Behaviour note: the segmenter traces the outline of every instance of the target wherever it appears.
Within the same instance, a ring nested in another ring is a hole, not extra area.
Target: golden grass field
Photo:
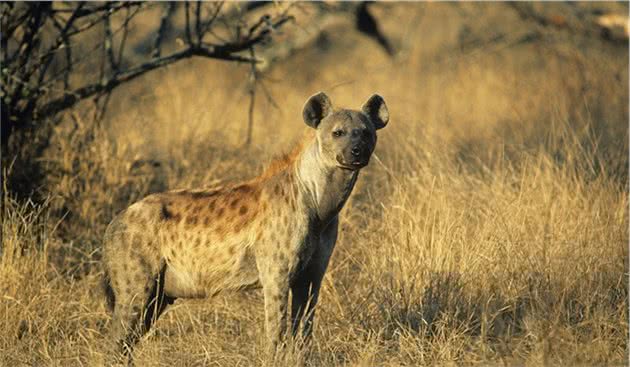
[[[325,46],[311,47],[272,67],[264,82],[277,106],[258,93],[252,147],[243,147],[247,121],[247,66],[196,59],[156,71],[116,91],[104,122],[95,125],[89,103],[65,114],[44,161],[48,169],[44,191],[49,199],[43,204],[18,201],[4,188],[0,272],[0,366],[92,366],[99,360],[101,338],[110,321],[100,283],[100,243],[106,225],[117,212],[149,193],[174,188],[208,186],[258,175],[273,156],[289,150],[305,128],[300,111],[306,99],[319,90],[327,91],[335,105],[358,109],[374,91],[385,97],[391,116],[390,124],[380,132],[376,152],[342,214],[340,237],[323,285],[311,350],[288,350],[284,364],[318,366],[517,365],[628,365],[628,47],[557,28],[530,42],[519,42],[534,27],[504,4],[399,3],[373,6],[384,30],[401,52],[392,60],[373,41],[340,25],[331,31]],[[259,290],[194,301],[176,301],[139,345],[134,358],[137,366],[251,366],[271,364],[264,355],[263,306]],[[603,4],[597,6],[627,13],[627,5]],[[160,166],[137,164],[143,160],[158,160]],[[466,48],[469,37],[479,38]],[[506,36],[490,43],[495,34]]]

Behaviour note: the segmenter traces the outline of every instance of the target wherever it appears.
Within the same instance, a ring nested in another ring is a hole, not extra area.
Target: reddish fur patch
[[[291,151],[273,160],[267,167],[264,171],[256,180],[264,180],[274,176],[281,172],[285,170],[296,162],[299,157],[307,145],[314,137],[314,132],[309,129],[307,131],[300,140],[293,148]]]
[[[213,241],[223,241],[230,235],[247,229],[254,231],[256,240],[261,241],[269,239],[271,243],[277,242],[279,233],[275,233],[279,227],[269,229],[269,224],[284,224],[283,227],[287,227],[290,220],[285,210],[295,205],[295,187],[292,181],[294,174],[291,167],[296,163],[307,145],[312,139],[312,132],[308,138],[303,139],[288,153],[272,161],[262,174],[252,180],[242,184],[209,190],[189,190],[173,191],[151,197],[152,202],[161,202],[160,217],[164,222],[173,225],[184,221],[187,226],[202,225],[209,228]],[[190,230],[180,232],[168,227],[163,236],[171,241],[170,258],[174,259],[181,249],[185,237],[190,237],[185,243],[197,252],[204,241]],[[221,255],[233,257],[236,252],[236,248],[228,247]],[[279,261],[283,261],[285,254],[277,253],[273,256]],[[143,264],[143,267],[150,268],[149,264]],[[278,211],[284,215],[279,218]],[[271,247],[265,251],[274,251]],[[280,218],[280,223],[274,222]],[[133,218],[138,216],[135,212]],[[291,230],[286,228],[279,230]]]

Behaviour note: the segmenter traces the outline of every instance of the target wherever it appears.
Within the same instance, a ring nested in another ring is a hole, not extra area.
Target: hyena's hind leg
[[[174,297],[167,296],[164,291],[166,265],[163,265],[156,280],[153,285],[151,293],[149,296],[148,301],[144,309],[143,326],[144,327],[143,334],[146,333],[162,314],[168,305],[173,304],[176,298]]]
[[[131,353],[136,343],[150,328],[167,306],[175,300],[166,296],[164,292],[164,278],[165,264],[161,264],[155,272],[146,260],[138,259],[138,261],[128,261],[127,272],[110,271],[110,282],[115,298],[112,321],[108,337],[111,352],[110,356],[117,363],[131,360]]]

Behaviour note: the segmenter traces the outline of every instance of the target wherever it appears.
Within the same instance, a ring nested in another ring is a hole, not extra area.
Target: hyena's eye
[[[335,137],[340,137],[344,135],[345,135],[345,131],[341,130],[336,130],[332,132],[332,135]]]

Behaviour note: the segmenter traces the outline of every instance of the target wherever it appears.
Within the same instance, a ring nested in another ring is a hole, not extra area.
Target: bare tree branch
[[[195,31],[197,39],[197,45],[201,44],[202,40],[201,25],[201,17],[200,13],[201,9],[201,1],[197,0],[196,4],[195,15]]]
[[[235,16],[230,9],[224,12],[224,3],[196,3],[193,10],[187,0],[184,4],[185,27],[181,31],[186,41],[176,43],[181,48],[163,56],[168,31],[172,31],[170,24],[176,8],[174,3],[165,4],[158,25],[152,32],[148,55],[135,54],[127,59],[125,52],[130,25],[136,15],[152,6],[142,2],[72,3],[38,3],[0,4],[2,16],[2,48],[0,56],[3,62],[1,85],[2,136],[3,148],[14,127],[37,128],[38,122],[74,105],[82,100],[93,98],[97,105],[97,118],[101,119],[113,89],[151,71],[191,57],[201,57],[234,62],[247,62],[254,68],[259,61],[255,57],[254,47],[269,40],[277,29],[293,18],[285,12],[263,16],[248,25],[249,11],[260,6],[240,6]],[[237,39],[227,40],[214,36],[219,33],[232,32],[236,29],[244,29]],[[90,68],[100,70],[100,74],[79,78],[73,78],[77,73]],[[87,32],[98,26],[104,27],[97,40],[93,32]],[[220,31],[214,32],[214,26],[221,27]],[[118,17],[124,9],[125,17]],[[48,42],[40,42],[44,37]],[[113,24],[119,24],[115,30]]]
[[[166,29],[169,21],[174,11],[175,7],[175,3],[169,1],[164,8],[160,21],[160,24],[156,36],[153,48],[152,58],[156,58],[160,57],[161,53],[161,48],[164,35]]]
[[[248,147],[251,145],[253,131],[255,99],[256,95],[257,73],[255,59],[255,52],[253,47],[249,47],[250,58],[252,59],[250,71],[249,89],[248,91],[250,98],[248,113],[248,124],[246,136],[245,146]]]
[[[47,103],[40,110],[41,116],[47,116],[58,112],[76,104],[80,100],[96,95],[96,94],[110,91],[122,83],[130,81],[148,72],[153,70],[193,56],[199,56],[228,61],[247,62],[251,62],[251,59],[235,55],[219,50],[213,50],[203,46],[197,47],[190,47],[182,51],[176,52],[168,56],[149,61],[123,72],[109,80],[103,83],[96,83],[79,88],[62,97]]]
[[[127,37],[129,29],[128,25],[131,20],[138,12],[140,8],[136,8],[132,14],[129,8],[127,8],[127,13],[124,21],[122,27],[123,31],[118,52],[118,62],[120,65],[123,61],[123,56],[126,44]]]
[[[107,17],[103,22],[104,28],[104,39],[103,43],[104,45],[104,49],[106,53],[110,68],[114,74],[118,73],[118,68],[116,60],[114,55],[113,46],[114,41],[111,26],[111,18]]]
[[[192,44],[192,40],[190,28],[190,21],[189,8],[190,6],[189,1],[185,1],[185,33],[186,41],[188,44]]]
[[[105,13],[109,13],[117,11],[131,6],[137,6],[143,3],[139,1],[130,1],[128,2],[122,2],[115,4],[108,2],[103,5],[92,7],[83,8],[82,10],[78,12],[77,17],[80,18],[85,17],[92,16],[101,12]],[[61,9],[52,9],[53,13],[74,13],[74,10],[71,8],[65,8]]]
[[[214,12],[202,26],[201,30],[204,35],[208,32],[209,32],[214,22],[217,18],[223,7],[224,3],[225,2],[218,2],[220,3],[216,3],[215,7]]]

